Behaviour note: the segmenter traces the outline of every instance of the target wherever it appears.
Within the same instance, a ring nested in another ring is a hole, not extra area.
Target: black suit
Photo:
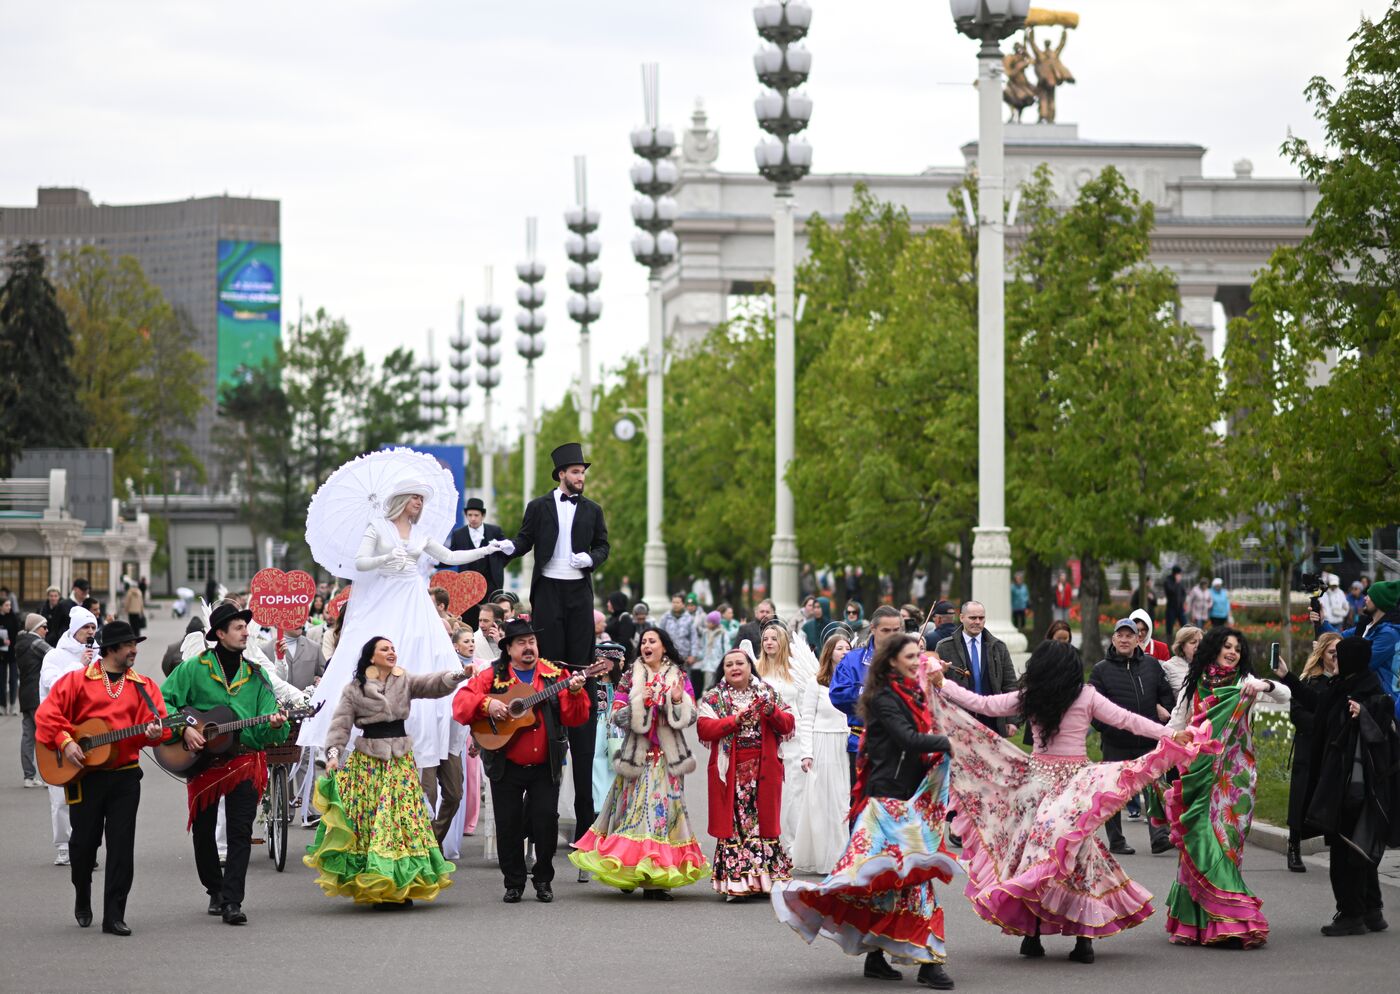
[[[514,539],[514,558],[536,551],[530,589],[531,619],[538,633],[539,654],[547,660],[583,667],[593,662],[595,637],[594,633],[592,572],[606,561],[610,550],[602,507],[581,496],[575,507],[569,547],[574,553],[588,553],[593,566],[581,569],[582,577],[574,581],[544,577],[543,568],[553,554],[559,534],[559,489],[532,500],[525,509],[520,528]],[[575,841],[587,831],[596,816],[592,793],[592,770],[596,725],[592,715],[583,725],[567,728],[575,797]],[[590,679],[586,687],[590,700],[595,700],[596,680]]]
[[[504,588],[504,571],[507,558],[504,554],[492,554],[476,562],[454,568],[459,572],[474,572],[486,578],[487,595]],[[479,548],[493,540],[501,540],[505,537],[502,529],[497,525],[482,523],[483,539],[481,545],[473,542],[469,526],[465,525],[451,532],[448,547],[452,552]],[[480,604],[472,606],[462,617],[464,621],[474,629],[478,627]]]
[[[936,652],[949,668],[947,676],[966,688],[987,696],[1011,692],[1017,688],[1018,678],[1008,649],[1004,643],[984,629],[979,638],[979,658],[981,677],[980,690],[973,686],[971,664],[961,626],[937,644]],[[974,715],[979,721],[1003,735],[1007,732],[1008,719]]]

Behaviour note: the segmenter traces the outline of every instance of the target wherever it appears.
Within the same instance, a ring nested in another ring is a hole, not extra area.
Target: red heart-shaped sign
[[[310,606],[316,592],[315,579],[303,571],[286,572],[275,568],[267,568],[260,571],[253,577],[249,587],[251,608],[254,620],[264,626],[284,630],[303,627],[306,623]]]
[[[330,621],[335,622],[351,594],[351,585],[347,584],[338,591],[325,608],[325,617]]]
[[[429,581],[429,587],[444,587],[448,592],[450,598],[448,612],[459,617],[483,599],[487,592],[487,583],[485,577],[480,574],[472,572],[464,572],[460,573],[448,570],[439,570],[432,575]]]

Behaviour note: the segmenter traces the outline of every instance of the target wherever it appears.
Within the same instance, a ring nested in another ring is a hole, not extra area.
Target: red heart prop
[[[325,617],[332,622],[336,620],[348,599],[351,593],[351,585],[347,584],[338,591],[325,608]]]
[[[439,570],[430,577],[429,587],[444,587],[448,592],[450,598],[448,612],[459,617],[473,606],[481,602],[487,592],[486,578],[480,574],[472,572],[457,572],[449,570]]]
[[[310,606],[316,592],[315,579],[303,571],[285,572],[276,568],[268,568],[260,571],[253,577],[249,587],[251,608],[254,620],[263,626],[284,630],[302,627],[306,624]]]

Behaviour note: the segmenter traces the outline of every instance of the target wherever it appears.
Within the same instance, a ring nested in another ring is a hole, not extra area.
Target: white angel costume
[[[336,485],[342,472],[361,470],[359,464],[393,460],[418,469],[417,479],[401,475],[378,492],[373,484],[363,496],[373,507],[356,516],[353,503],[344,517],[361,520],[326,520],[322,516],[331,506],[314,499],[308,513],[308,538],[318,562],[343,578],[350,572],[353,583],[338,644],[311,699],[328,704],[302,724],[298,744],[322,748],[341,692],[353,676],[364,644],[378,635],[389,639],[395,646],[400,666],[413,675],[460,668],[461,664],[430,596],[427,581],[436,563],[465,565],[498,551],[498,543],[461,551],[449,551],[433,533],[451,525],[451,516],[440,522],[442,507],[454,509],[458,498],[450,473],[429,456],[402,449],[389,449],[358,458],[336,472],[317,495]],[[450,697],[414,700],[406,724],[418,768],[436,767],[448,754],[452,718]],[[405,540],[385,514],[394,497],[412,493],[423,497],[425,509]],[[336,538],[335,529],[359,528],[361,537],[352,561],[346,563],[344,533]],[[338,541],[342,558],[336,566],[325,561],[327,544]]]
[[[801,769],[802,749],[795,733],[780,742],[779,755],[784,765],[784,779],[780,817],[780,837],[786,852],[792,854],[807,780]],[[788,705],[795,717],[801,714],[804,702],[803,693],[809,680],[816,675],[817,660],[805,642],[783,629],[789,648],[788,677],[776,672],[761,676],[764,681],[776,691],[784,703]]]

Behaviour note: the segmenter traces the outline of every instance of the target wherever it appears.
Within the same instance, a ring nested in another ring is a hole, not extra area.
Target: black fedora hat
[[[530,620],[518,618],[514,618],[505,622],[502,628],[502,633],[498,640],[498,646],[502,654],[506,652],[511,641],[516,638],[539,634]]]
[[[241,619],[247,623],[252,623],[252,610],[240,610],[231,604],[223,603],[214,608],[210,616],[208,629],[205,634],[206,641],[217,641],[217,633],[228,626],[234,620]]]
[[[114,620],[103,626],[97,635],[97,647],[100,649],[127,643],[140,643],[147,639],[142,636],[138,636],[130,624],[124,621]]]
[[[575,442],[569,442],[555,448],[551,453],[551,457],[554,464],[553,478],[557,481],[561,472],[569,466],[580,465],[587,469],[591,464],[584,459],[581,443]]]
[[[479,511],[484,514],[486,510],[484,503],[479,497],[472,497],[467,500],[464,507],[464,511]]]

